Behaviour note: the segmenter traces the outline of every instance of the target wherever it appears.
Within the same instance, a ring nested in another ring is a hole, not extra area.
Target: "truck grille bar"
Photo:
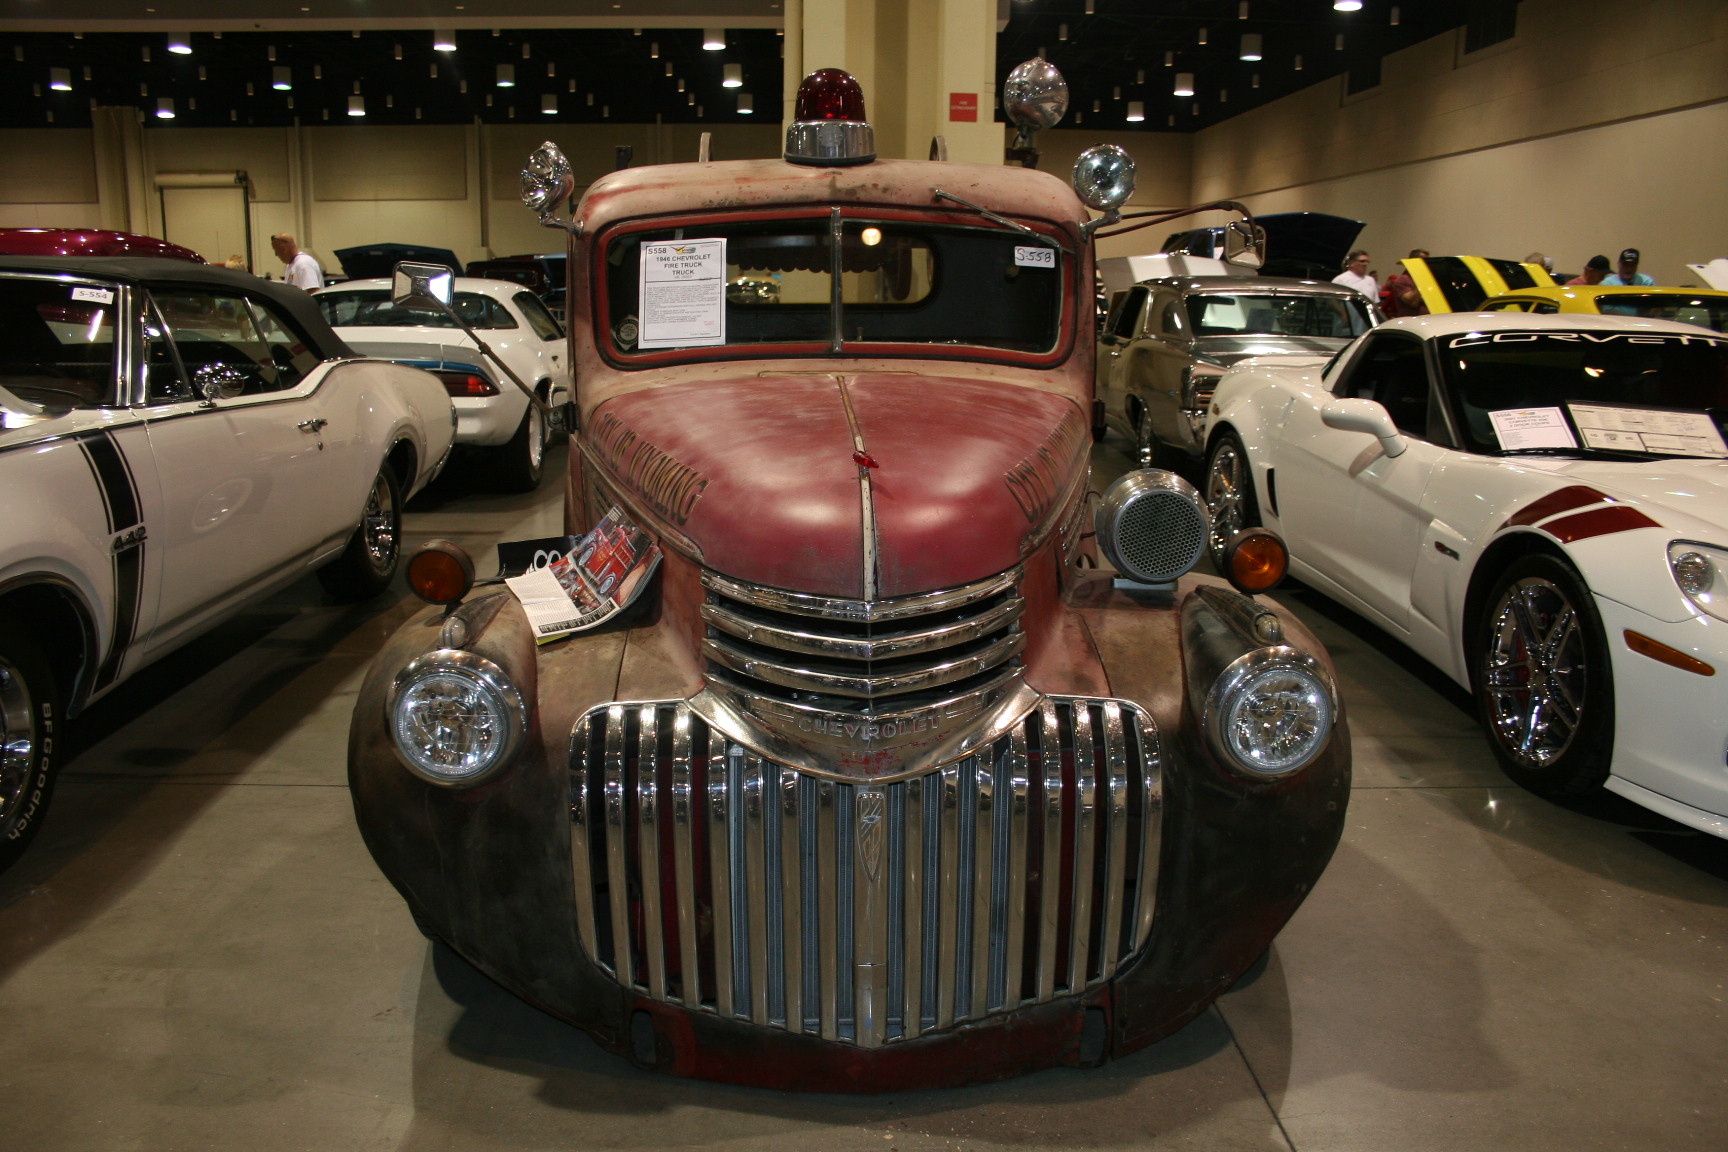
[[[1083,991],[1109,978],[1150,935],[1159,855],[1161,788],[1156,732],[1149,715],[1125,700],[1049,697],[1008,733],[974,754],[918,777],[884,785],[823,780],[765,759],[712,728],[682,701],[611,705],[591,711],[574,730],[571,767],[572,848],[579,935],[586,954],[621,983],[652,999],[730,1019],[872,1048]]]

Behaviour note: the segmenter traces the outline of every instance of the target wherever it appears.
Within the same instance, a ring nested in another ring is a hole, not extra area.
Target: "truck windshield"
[[[955,346],[1043,354],[1057,347],[1063,308],[1064,256],[1056,247],[999,227],[958,227],[906,221],[847,219],[841,222],[837,260],[831,219],[821,217],[630,232],[612,239],[605,251],[605,306],[614,348],[625,355],[682,348],[788,345],[811,354],[859,354],[856,344]],[[675,259],[708,253],[705,281],[671,285],[655,277]],[[833,286],[836,264],[841,278],[838,300]],[[649,254],[649,276],[642,271],[645,245]]]

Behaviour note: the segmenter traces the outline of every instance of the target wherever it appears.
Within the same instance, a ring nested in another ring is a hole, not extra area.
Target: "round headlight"
[[[1096,514],[1096,537],[1112,565],[1123,575],[1135,581],[1152,584],[1169,583],[1194,568],[1206,548],[1209,522],[1204,504],[1196,489],[1177,474],[1155,469],[1142,469],[1123,474],[1105,493]]]
[[[1728,549],[1690,541],[1674,541],[1668,545],[1668,559],[1673,577],[1680,590],[1696,608],[1717,619],[1728,620],[1728,595],[1725,595],[1723,573],[1728,572]]]
[[[394,746],[407,767],[422,778],[438,785],[464,787],[482,782],[512,759],[526,731],[527,708],[520,692],[497,665],[468,651],[442,649],[422,654],[403,668],[394,681],[387,717]]]
[[[1337,709],[1336,693],[1330,676],[1315,658],[1294,648],[1279,646],[1252,651],[1233,662],[1218,678],[1207,698],[1204,724],[1215,752],[1234,766],[1256,777],[1279,777],[1308,765],[1326,745]]]

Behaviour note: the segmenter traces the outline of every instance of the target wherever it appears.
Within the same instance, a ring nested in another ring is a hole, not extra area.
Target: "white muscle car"
[[[530,491],[537,487],[543,472],[544,452],[551,428],[503,368],[504,363],[558,413],[563,413],[573,397],[563,329],[531,290],[507,281],[474,277],[454,277],[451,307],[484,341],[494,355],[488,356],[444,314],[397,306],[393,301],[390,279],[346,281],[315,292],[314,299],[339,336],[356,350],[431,371],[445,384],[458,415],[457,442],[464,447],[484,450],[499,484],[510,491]]]
[[[39,824],[53,784],[55,728],[140,668],[244,605],[312,571],[337,596],[360,599],[384,589],[398,567],[401,504],[437,474],[452,445],[454,420],[448,395],[431,375],[392,363],[359,359],[336,338],[306,294],[238,272],[164,259],[6,257],[0,261],[0,480],[6,511],[0,522],[0,868],[16,857]]]
[[[1388,322],[1329,360],[1246,362],[1221,381],[1210,409],[1205,483],[1218,548],[1236,527],[1260,522],[1284,533],[1294,575],[1363,614],[1475,693],[1493,749],[1510,777],[1542,794],[1578,793],[1603,786],[1684,824],[1728,837],[1728,687],[1721,675],[1728,658],[1728,339],[1694,326],[1621,317],[1457,313]]]

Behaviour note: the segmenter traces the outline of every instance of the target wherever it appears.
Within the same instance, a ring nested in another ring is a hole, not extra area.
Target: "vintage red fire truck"
[[[631,607],[593,630],[539,646],[509,592],[472,580],[472,561],[446,543],[415,557],[409,582],[433,604],[387,642],[361,693],[350,742],[352,794],[365,841],[422,928],[513,991],[641,1065],[692,1077],[797,1089],[879,1091],[990,1080],[1053,1065],[1092,1065],[1164,1037],[1198,1014],[1260,957],[1321,873],[1340,835],[1350,778],[1349,744],[1327,656],[1298,622],[1254,594],[1279,572],[1277,539],[1251,531],[1232,541],[1231,581],[1190,573],[1207,548],[1208,520],[1200,495],[1172,473],[1135,470],[1097,493],[1089,482],[1095,325],[1092,233],[1129,195],[1132,163],[1116,148],[1089,151],[1069,183],[1026,167],[876,159],[857,84],[842,72],[807,79],[783,159],[634,167],[601,178],[562,219],[570,167],[549,145],[524,172],[525,201],[570,235],[569,321],[580,421],[571,436],[566,530],[584,533],[615,505],[664,552],[657,575]]]

